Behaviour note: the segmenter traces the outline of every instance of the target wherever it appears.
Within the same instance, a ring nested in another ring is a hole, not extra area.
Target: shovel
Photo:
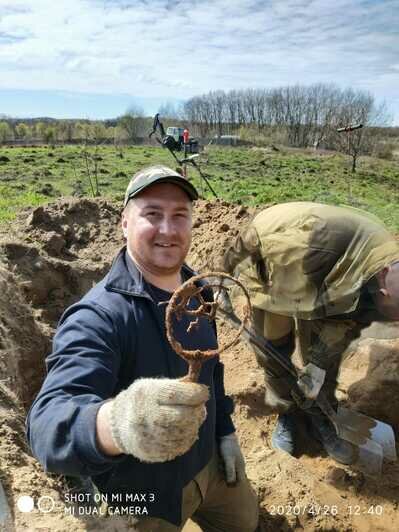
[[[304,369],[304,374],[308,378],[306,386],[291,361],[282,356],[276,348],[262,336],[257,334],[252,328],[245,327],[242,334],[244,339],[261,351],[265,356],[271,358],[288,372],[287,379],[291,387],[291,394],[300,408],[306,410],[312,406],[317,405],[333,424],[338,437],[350,442],[353,446],[356,454],[353,465],[366,475],[372,477],[381,475],[383,459],[393,462],[397,460],[394,433],[390,425],[341,406],[335,412],[321,388],[324,379],[323,370],[309,363]],[[222,297],[217,312],[220,317],[228,321],[236,328],[241,325],[241,321],[235,314],[229,301]],[[314,374],[315,380],[313,385],[309,384],[309,375],[311,380]],[[310,390],[306,395],[306,390]]]

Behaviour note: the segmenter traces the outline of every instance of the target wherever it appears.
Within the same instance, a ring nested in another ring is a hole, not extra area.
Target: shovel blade
[[[338,407],[334,422],[337,433],[339,437],[351,443],[355,446],[356,456],[352,465],[362,471],[365,475],[373,477],[380,476],[382,471],[383,458],[390,461],[395,461],[396,457],[395,440],[393,431],[391,426],[375,419],[343,407]]]
[[[349,427],[337,421],[335,425],[338,437],[351,443],[354,447],[355,456],[351,465],[363,472],[366,476],[375,477],[379,477],[382,471],[383,457],[383,450],[380,444],[368,438],[364,438],[360,444],[358,435]]]
[[[351,442],[360,447],[367,441],[371,441],[377,443],[382,450],[383,458],[390,462],[395,462],[397,458],[394,433],[392,427],[388,424],[370,417],[351,410],[344,407],[338,407],[337,414],[337,424],[345,428],[346,436],[351,436]]]
[[[367,440],[366,442],[355,448],[357,453],[353,466],[363,472],[367,477],[380,477],[382,472],[383,456],[383,451],[380,445],[372,440]]]

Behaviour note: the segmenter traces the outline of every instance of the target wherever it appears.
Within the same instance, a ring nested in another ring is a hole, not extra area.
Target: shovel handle
[[[335,411],[321,389],[315,400],[309,400],[304,394],[297,384],[298,375],[294,365],[290,361],[283,357],[275,347],[263,337],[255,332],[252,328],[244,327],[242,335],[248,342],[258,348],[260,351],[274,360],[289,373],[290,377],[294,377],[294,379],[289,379],[293,398],[300,408],[306,410],[315,403],[334,425],[337,430],[336,415]],[[216,312],[223,318],[226,319],[237,329],[241,325],[241,320],[232,312],[226,312],[220,306]]]
[[[282,356],[274,347],[274,346],[263,337],[259,335],[251,328],[245,326],[242,332],[242,336],[250,343],[259,349],[263,353],[272,358],[281,366],[288,371],[291,376],[297,378],[297,373],[293,364]],[[226,312],[220,307],[216,311],[223,318],[228,320],[234,328],[239,328],[241,325],[241,321],[234,313]]]
[[[339,430],[337,424],[337,414],[325,395],[323,391],[320,391],[316,399],[315,398],[315,402],[320,409],[328,418],[333,424],[336,429],[336,430],[338,434]]]

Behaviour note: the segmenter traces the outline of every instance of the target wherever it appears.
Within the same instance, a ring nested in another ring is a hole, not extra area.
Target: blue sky
[[[167,0],[0,0],[0,115],[105,118],[119,116],[131,105],[139,105],[148,113],[154,113],[162,103],[180,101],[209,91],[323,82],[370,91],[378,102],[385,100],[394,117],[394,124],[399,125],[399,0],[191,0],[187,1]]]

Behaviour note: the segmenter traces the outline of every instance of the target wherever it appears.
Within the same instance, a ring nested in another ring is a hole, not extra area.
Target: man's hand
[[[146,378],[135,381],[125,390],[121,392],[112,400],[104,405],[107,409],[111,436],[116,448],[125,453],[131,454],[144,462],[162,462],[170,460],[187,452],[198,438],[198,431],[206,417],[206,409],[205,404],[209,397],[208,388],[202,384],[182,382],[174,379],[162,379]],[[98,438],[101,444],[101,435],[97,432]]]
[[[220,453],[224,462],[226,481],[229,484],[233,484],[245,478],[245,464],[238,440],[235,433],[233,433],[221,438],[220,443]]]

